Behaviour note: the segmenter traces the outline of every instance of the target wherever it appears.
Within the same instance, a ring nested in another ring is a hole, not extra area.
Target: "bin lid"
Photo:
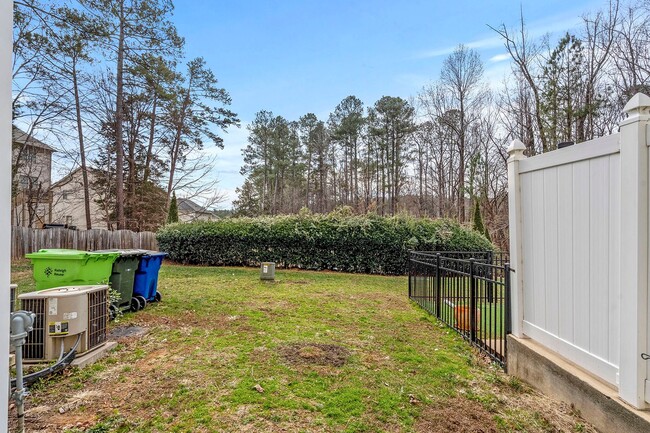
[[[149,251],[141,249],[107,249],[103,250],[96,250],[92,253],[117,253],[121,256],[127,257],[128,256],[141,256],[149,253]]]
[[[58,298],[76,296],[80,294],[96,292],[102,290],[108,290],[109,286],[107,285],[83,285],[79,286],[68,286],[56,287],[44,290],[33,292],[25,293],[18,296],[19,299],[32,299],[56,297]]]
[[[149,250],[145,250],[145,255],[150,256],[166,256],[169,254],[165,252],[164,252]]]
[[[91,257],[105,256],[106,258],[117,257],[117,254],[113,253],[101,253],[70,249],[42,249],[37,252],[26,254],[25,257],[31,259],[35,258],[40,259],[59,259],[82,260]]]
[[[30,253],[25,255],[25,257],[30,258],[44,258],[67,259],[84,259],[88,253],[85,251],[70,249],[42,249],[38,251]]]

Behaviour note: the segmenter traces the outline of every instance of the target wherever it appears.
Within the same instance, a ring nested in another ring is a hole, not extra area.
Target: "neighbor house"
[[[13,125],[12,166],[13,187],[12,192],[12,225],[28,227],[39,227],[50,221],[52,209],[51,182],[51,172],[53,148]]]
[[[52,185],[51,192],[52,200],[51,223],[64,224],[79,229],[88,229],[86,221],[82,168],[78,168]],[[105,216],[107,212],[101,208],[97,201],[99,195],[97,191],[92,187],[96,176],[96,170],[88,170],[89,192],[90,199],[89,201],[91,221],[91,228],[107,228],[107,225]]]
[[[177,198],[179,219],[182,222],[209,221],[218,220],[219,218],[214,211],[201,206],[189,199],[185,198]]]

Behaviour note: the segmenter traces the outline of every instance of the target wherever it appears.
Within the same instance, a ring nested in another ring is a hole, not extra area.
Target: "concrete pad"
[[[108,341],[102,345],[97,347],[92,350],[82,354],[78,356],[72,361],[71,366],[75,366],[79,368],[83,368],[95,362],[104,357],[119,344],[113,341]]]
[[[521,379],[546,395],[573,405],[580,413],[583,418],[602,432],[621,432],[650,433],[650,413],[633,408],[620,399],[616,388],[604,382],[552,351],[533,340],[516,338],[509,334],[508,341],[507,373]]]

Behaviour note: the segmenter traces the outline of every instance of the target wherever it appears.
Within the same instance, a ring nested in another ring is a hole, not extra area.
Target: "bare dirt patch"
[[[415,432],[438,433],[496,433],[498,430],[493,414],[484,409],[481,405],[463,398],[456,398],[445,401],[444,405],[438,407],[430,406],[425,408],[415,424],[414,428]]]
[[[159,327],[162,329],[180,329],[184,328],[191,329],[198,328],[202,329],[217,330],[236,329],[240,331],[247,331],[251,329],[246,323],[248,319],[244,316],[211,315],[209,316],[201,315],[191,310],[186,310],[181,314],[169,317],[159,316],[145,311],[139,312],[135,322],[137,326],[148,328]]]
[[[280,347],[279,351],[286,361],[292,364],[307,364],[329,366],[340,367],[347,363],[350,353],[348,349],[340,346],[327,344],[307,343],[295,343]]]
[[[120,342],[127,340],[141,337],[145,335],[148,331],[148,329],[144,327],[133,325],[128,325],[124,326],[120,326],[110,329],[107,339]]]

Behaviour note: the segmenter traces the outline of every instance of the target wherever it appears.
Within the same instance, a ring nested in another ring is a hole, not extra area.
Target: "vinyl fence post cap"
[[[623,110],[626,113],[630,115],[637,113],[641,114],[641,112],[645,111],[647,112],[650,107],[650,96],[643,93],[637,93],[628,101]]]
[[[524,152],[526,150],[526,146],[518,139],[514,139],[511,143],[507,150],[510,158],[508,159],[521,159],[525,157]]]

